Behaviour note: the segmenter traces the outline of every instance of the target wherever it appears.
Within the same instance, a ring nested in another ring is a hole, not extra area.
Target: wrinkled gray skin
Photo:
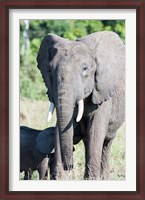
[[[24,171],[24,180],[31,180],[31,177],[34,170],[38,170],[39,174],[39,179],[42,180],[48,179],[48,168],[50,168],[50,179],[55,179],[53,178],[54,170],[54,151],[55,153],[54,146],[54,142],[55,128],[53,127],[42,130],[36,130],[28,127],[22,126],[20,128],[20,172]],[[74,144],[77,144],[82,138],[82,136],[80,132],[80,128],[79,126],[75,126],[75,133],[73,141]]]
[[[73,126],[72,119],[76,117],[78,107],[77,104],[79,100],[84,99],[84,112],[81,121],[79,122],[84,136],[84,141],[86,153],[85,175],[84,176],[85,179],[107,179],[109,175],[109,154],[112,141],[114,138],[118,129],[123,123],[125,116],[125,46],[117,34],[112,32],[105,31],[103,32],[97,32],[86,36],[75,41],[70,41],[53,34],[48,34],[42,41],[37,57],[38,67],[42,74],[45,84],[48,89],[48,96],[50,101],[53,102],[56,108],[57,117],[56,146],[55,161],[56,179],[60,178],[59,166],[62,162],[64,170],[69,170],[73,168],[73,153],[72,149],[73,143]]]

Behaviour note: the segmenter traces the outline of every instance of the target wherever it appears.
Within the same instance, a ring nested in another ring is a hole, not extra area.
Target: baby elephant
[[[53,155],[54,151],[54,139],[55,129],[54,127],[48,128],[44,130],[36,130],[28,127],[22,126],[20,128],[20,170],[21,172],[24,171],[24,180],[28,180],[31,179],[32,174],[34,170],[38,170],[39,172],[39,179],[45,179],[45,176],[47,176],[47,172],[48,166],[49,161]]]
[[[54,145],[55,127],[45,128],[47,129],[41,130],[36,130],[25,126],[21,126],[20,129],[20,172],[24,171],[24,180],[31,180],[31,177],[34,170],[38,170],[39,174],[39,179],[42,180],[49,178],[47,173],[49,167],[50,169],[50,177],[51,179],[51,174],[53,171],[54,154],[55,150],[54,149]],[[74,139],[73,143],[75,144],[79,143],[82,138],[81,132],[79,126],[75,126],[74,131]]]

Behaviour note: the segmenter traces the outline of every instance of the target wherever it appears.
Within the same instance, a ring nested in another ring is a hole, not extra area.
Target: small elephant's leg
[[[109,162],[110,150],[113,139],[109,139],[105,138],[102,151],[101,166],[101,178],[102,180],[106,180],[109,179]]]
[[[55,165],[54,156],[55,155],[51,156],[49,162],[50,160],[49,164],[50,170],[50,180],[56,180],[55,173]]]
[[[32,176],[33,172],[31,168],[29,170],[29,180],[33,179],[32,178]]]
[[[32,176],[32,172],[33,173],[31,169],[28,169],[28,171],[24,171],[24,180],[31,180]]]
[[[24,171],[24,180],[29,180],[29,172],[28,171]]]
[[[46,173],[48,169],[48,163],[49,159],[47,155],[44,159],[43,157],[43,160],[39,163],[38,168],[39,176],[39,180],[44,180],[45,178]]]
[[[48,169],[45,174],[44,180],[47,180],[48,178]]]

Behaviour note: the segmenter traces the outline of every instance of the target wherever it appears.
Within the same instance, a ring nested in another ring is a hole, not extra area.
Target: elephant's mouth
[[[76,122],[79,122],[81,119],[83,115],[84,111],[84,100],[82,99],[77,103],[78,105],[78,111],[76,119]],[[50,102],[50,105],[48,115],[47,121],[49,122],[51,119],[53,115],[55,107],[53,103],[54,102]]]

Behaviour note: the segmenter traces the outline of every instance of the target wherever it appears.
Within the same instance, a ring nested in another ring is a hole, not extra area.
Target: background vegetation
[[[54,33],[58,35],[71,40],[75,40],[75,39],[97,31],[101,31],[106,30],[113,31],[119,34],[123,41],[125,41],[125,21],[123,20],[66,20],[30,20],[26,22],[25,20],[21,20],[20,23],[20,64],[21,62],[20,69],[20,96],[27,97],[33,99],[46,99],[46,89],[44,85],[39,71],[37,67],[36,59],[39,47],[43,37],[48,33]]]
[[[32,128],[39,129],[43,129],[47,127],[54,126],[56,121],[55,114],[49,124],[46,122],[48,112],[49,104],[48,99],[46,93],[46,89],[42,78],[37,66],[36,58],[40,44],[44,36],[48,33],[54,33],[58,35],[71,40],[75,40],[75,39],[97,31],[101,31],[105,30],[114,31],[118,34],[125,43],[125,20],[28,20],[21,20],[20,23],[20,125],[24,125]],[[125,123],[119,130],[111,149],[110,172],[110,180],[125,180]],[[75,146],[74,159],[74,170],[70,178],[76,180],[82,180],[84,172],[84,147],[82,142]],[[38,174],[36,171],[33,176],[33,179],[38,179]],[[21,178],[24,176],[21,174]]]

